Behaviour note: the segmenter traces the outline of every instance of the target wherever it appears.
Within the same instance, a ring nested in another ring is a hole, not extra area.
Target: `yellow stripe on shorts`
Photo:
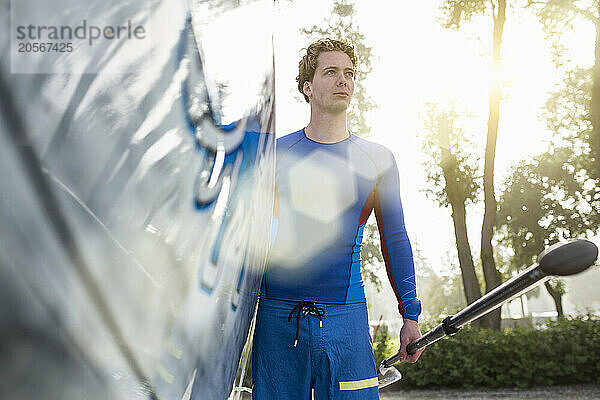
[[[363,389],[378,386],[378,377],[366,379],[354,381],[340,381],[339,383],[341,392],[342,391],[356,390]]]

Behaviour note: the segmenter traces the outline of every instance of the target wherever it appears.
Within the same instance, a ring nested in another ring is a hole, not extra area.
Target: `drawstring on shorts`
[[[320,323],[321,328],[322,326],[322,317],[326,315],[324,309],[318,306],[313,302],[304,300],[297,303],[290,313],[288,317],[288,322],[290,322],[295,312],[296,321],[297,325],[296,330],[296,335],[294,345],[294,347],[297,347],[298,340],[299,334],[299,322],[302,314],[307,315],[314,315],[319,317]]]

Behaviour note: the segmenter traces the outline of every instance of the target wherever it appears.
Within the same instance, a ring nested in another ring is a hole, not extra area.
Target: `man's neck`
[[[305,130],[305,135],[310,139],[317,142],[326,143],[334,143],[339,142],[349,137],[346,124],[346,113],[344,112],[334,116],[325,115],[317,116],[313,113],[309,123]]]

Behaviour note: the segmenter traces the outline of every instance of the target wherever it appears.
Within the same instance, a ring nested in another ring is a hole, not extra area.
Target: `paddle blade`
[[[386,367],[382,364],[379,369],[378,374],[378,383],[379,381],[378,388],[380,389],[387,386],[400,380],[402,376],[400,372],[396,368],[392,366]]]
[[[538,257],[538,263],[541,269],[549,275],[564,276],[572,275],[581,272],[594,264],[598,256],[598,249],[595,244],[587,240],[577,240],[572,242],[562,243],[558,243],[550,247],[541,253]]]

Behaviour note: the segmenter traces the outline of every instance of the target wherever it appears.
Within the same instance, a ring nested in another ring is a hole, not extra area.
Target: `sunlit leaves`
[[[512,246],[515,252],[513,262],[518,265],[528,265],[535,261],[535,257],[547,246],[559,241],[591,234],[598,229],[600,210],[600,205],[593,199],[598,190],[583,169],[576,169],[573,165],[574,159],[569,148],[559,148],[519,163],[513,170],[505,185],[505,189],[499,201],[498,226],[504,226],[502,238]]]
[[[333,9],[333,14],[337,14],[341,17],[352,17],[353,13],[354,13],[353,4],[342,1],[335,3]]]
[[[481,189],[480,157],[476,155],[480,152],[472,142],[472,136],[466,131],[465,122],[469,117],[458,113],[453,106],[444,107],[429,102],[424,108],[423,116],[425,135],[423,139],[423,150],[427,158],[424,164],[430,188],[425,190],[427,196],[438,202],[442,206],[448,206],[453,198],[462,203],[475,202]]]
[[[556,146],[570,145],[575,153],[589,153],[589,141],[592,129],[590,112],[591,108],[592,76],[591,69],[577,67],[567,72],[560,88],[551,94],[546,103],[546,109],[543,115],[549,128],[555,135],[554,141]]]
[[[491,8],[493,2],[489,0],[446,0],[440,8],[444,14],[443,23],[446,28],[458,30],[462,22],[468,22],[476,15],[484,13]]]
[[[599,4],[598,0],[555,0],[537,1],[529,0],[528,4],[536,8],[537,13],[545,31],[548,39],[552,40],[556,50],[556,56],[560,56],[562,47],[559,40],[561,35],[568,30],[572,30],[576,28],[578,18],[582,18],[594,23],[598,23],[599,15]]]
[[[378,272],[383,269],[383,258],[380,250],[378,236],[378,229],[374,218],[370,218],[365,226],[363,233],[363,240],[361,254],[362,275],[364,281],[372,283],[378,292],[382,289],[382,282],[378,275]]]
[[[558,148],[521,162],[514,168],[499,202],[500,209],[498,215],[499,235],[507,245],[513,248],[512,264],[523,267],[535,262],[538,254],[546,247],[557,242],[591,234],[598,229],[600,210],[598,203],[591,201],[597,189],[584,169],[575,168],[573,151],[569,148]],[[565,283],[557,278],[546,284],[546,288],[553,297],[560,314],[562,310],[561,297],[566,291]]]
[[[436,273],[431,270],[431,272],[428,277],[419,279],[419,296],[426,300],[423,304],[423,319],[431,321],[435,321],[442,317],[454,314],[467,305],[465,298],[462,279],[460,274],[442,274]],[[458,270],[458,266],[456,266],[455,270]]]
[[[366,121],[366,114],[376,106],[371,99],[365,88],[365,78],[372,70],[371,60],[372,56],[372,48],[365,44],[365,36],[361,33],[354,19],[355,10],[353,2],[346,0],[339,0],[334,3],[330,18],[326,20],[318,26],[314,25],[308,29],[302,29],[301,32],[307,36],[311,42],[324,37],[329,37],[333,39],[347,40],[353,44],[358,57],[359,63],[356,67],[357,73],[353,98],[348,111],[348,126],[351,132],[364,137],[369,136],[371,128]]]
[[[571,119],[571,125],[580,142],[573,141],[574,146],[589,145],[589,157],[590,165],[588,169],[593,177],[600,178],[600,66],[598,59],[600,44],[598,37],[600,30],[600,0],[558,0],[536,1],[530,0],[530,5],[534,7],[543,25],[548,39],[553,42],[555,50],[555,63],[559,68],[567,61],[563,51],[562,39],[566,31],[574,31],[583,23],[593,24],[596,32],[596,39],[594,47],[590,46],[589,52],[596,54],[594,67],[589,71],[578,69],[567,71],[567,78],[564,86],[563,93],[557,93],[555,97],[567,98],[567,104],[574,108]],[[582,99],[574,98],[568,99],[569,95],[577,96],[583,94],[586,98]],[[577,127],[577,123],[587,125]],[[585,85],[590,84],[590,91]]]
[[[597,180],[590,178],[590,172],[594,167],[590,152],[590,137],[592,130],[590,112],[591,108],[592,76],[590,69],[574,68],[567,72],[560,87],[549,96],[543,116],[554,136],[550,148],[544,153],[521,162],[513,169],[510,177],[505,184],[505,189],[501,198],[498,225],[503,226],[504,238],[515,250],[515,262],[519,265],[526,265],[534,261],[536,256],[546,246],[561,240],[589,235],[596,233],[600,224],[600,188]],[[547,4],[552,5],[581,2],[565,2],[551,1]]]

